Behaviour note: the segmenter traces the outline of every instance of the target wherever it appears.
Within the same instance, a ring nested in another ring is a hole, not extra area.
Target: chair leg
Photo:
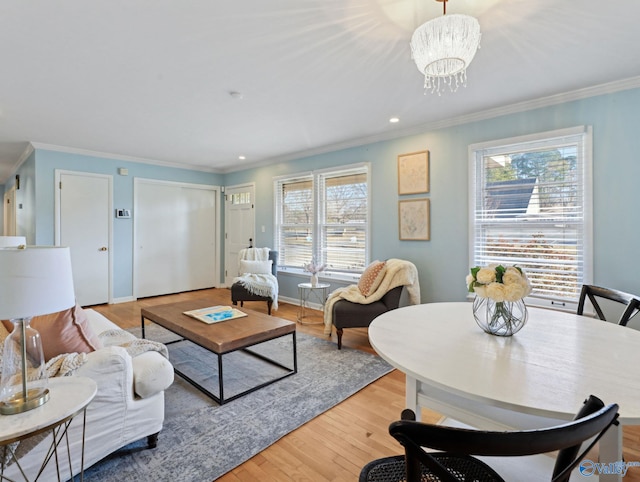
[[[236,300],[232,300],[232,304],[237,306],[237,301]]]
[[[154,434],[150,435],[147,438],[148,449],[149,448],[156,448],[157,446],[159,432]]]
[[[343,329],[341,328],[336,328],[337,337],[337,341],[338,349],[340,350],[342,346],[342,341]]]
[[[267,302],[268,308],[268,315],[271,315],[271,311],[273,302],[272,300],[268,300]]]
[[[243,307],[243,303],[245,302],[241,301],[240,302],[240,306]]]

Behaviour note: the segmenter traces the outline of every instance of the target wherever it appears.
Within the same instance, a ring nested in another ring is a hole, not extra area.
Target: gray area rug
[[[156,449],[145,449],[146,439],[130,445],[86,470],[84,476],[86,481],[174,481],[204,482],[214,480],[241,464],[289,433],[391,371],[391,367],[379,357],[349,348],[338,350],[334,343],[297,332],[298,373],[220,406],[178,376],[165,394],[165,420]],[[277,377],[280,371],[252,356],[236,352],[224,359],[225,398],[259,382],[270,376]],[[217,372],[202,371],[203,366],[215,371],[217,364],[215,357],[193,344],[184,342],[170,345],[170,361],[192,375],[206,377],[211,391],[217,394]],[[292,336],[287,336],[258,345],[255,350],[292,367]],[[153,324],[147,338],[166,342],[174,336]],[[139,336],[139,330],[129,330]]]

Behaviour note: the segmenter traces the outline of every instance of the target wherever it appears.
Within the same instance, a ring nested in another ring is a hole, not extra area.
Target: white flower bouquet
[[[481,298],[489,298],[497,302],[513,302],[524,298],[531,293],[531,286],[525,273],[517,266],[490,265],[486,267],[477,267],[471,268],[470,273],[466,278],[466,282],[469,292],[474,293]]]
[[[466,278],[467,290],[476,294],[473,304],[474,317],[479,326],[487,333],[502,336],[511,336],[522,328],[527,320],[527,310],[523,300],[531,291],[531,286],[525,273],[517,266],[490,265],[486,267],[477,267],[471,268],[470,273]]]

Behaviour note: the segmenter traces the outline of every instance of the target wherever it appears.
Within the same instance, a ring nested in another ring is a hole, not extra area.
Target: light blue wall
[[[53,151],[37,150],[35,156],[37,191],[35,202],[36,208],[36,244],[45,245],[54,243],[55,214],[54,209],[54,182],[56,169],[113,175],[113,194],[114,208],[133,209],[133,191],[134,177],[142,178],[223,186],[223,178],[218,174],[103,158]],[[113,228],[114,245],[113,249],[114,275],[113,297],[117,299],[131,297],[133,292],[133,217],[129,219],[114,219]],[[128,176],[118,175],[118,168],[128,168]]]
[[[372,216],[371,259],[404,258],[415,263],[420,274],[422,302],[463,300],[466,294],[464,279],[468,269],[468,145],[475,143],[582,125],[593,126],[594,228],[594,282],[626,291],[640,293],[640,278],[634,265],[640,231],[638,208],[640,197],[637,181],[640,177],[640,137],[637,133],[640,108],[640,88],[442,129],[253,169],[222,175],[57,152],[39,150],[20,167],[21,180],[31,177],[38,188],[29,200],[30,187],[19,194],[25,209],[37,214],[26,217],[25,230],[35,232],[37,244],[52,244],[54,234],[54,168],[114,175],[114,203],[116,207],[133,208],[133,178],[138,177],[228,186],[251,182],[256,185],[256,245],[273,247],[274,238],[273,177],[360,162],[371,162]],[[426,149],[430,151],[430,192],[427,196],[431,201],[431,241],[399,241],[398,233],[397,155]],[[114,220],[115,262],[114,297],[119,298],[132,296],[132,220]],[[280,294],[290,298],[297,298],[297,283],[307,280],[299,276],[281,275]],[[129,168],[129,177],[117,176],[117,167]]]
[[[464,280],[469,267],[468,244],[468,145],[475,143],[582,125],[593,125],[594,223],[594,282],[631,292],[640,293],[640,277],[637,270],[628,264],[635,259],[640,231],[638,208],[640,197],[637,181],[640,177],[640,163],[637,159],[640,148],[640,137],[637,133],[640,113],[640,89],[635,89],[504,116],[325,154],[276,165],[230,174],[224,179],[227,186],[255,180],[257,201],[256,226],[267,226],[267,233],[257,235],[257,245],[273,246],[273,176],[364,161],[370,162],[372,167],[372,259],[403,258],[411,261],[419,268],[422,302],[463,300],[466,295]],[[431,241],[398,241],[397,155],[425,149],[430,150],[430,192],[427,196],[431,201]],[[296,297],[295,285],[302,279],[281,276],[281,294]]]

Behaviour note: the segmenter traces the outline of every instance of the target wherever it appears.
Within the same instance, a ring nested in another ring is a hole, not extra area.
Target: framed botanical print
[[[419,199],[403,200],[399,201],[399,240],[430,240],[430,200],[426,198]]]
[[[398,155],[398,191],[399,195],[424,193],[429,193],[429,150],[405,154]]]

